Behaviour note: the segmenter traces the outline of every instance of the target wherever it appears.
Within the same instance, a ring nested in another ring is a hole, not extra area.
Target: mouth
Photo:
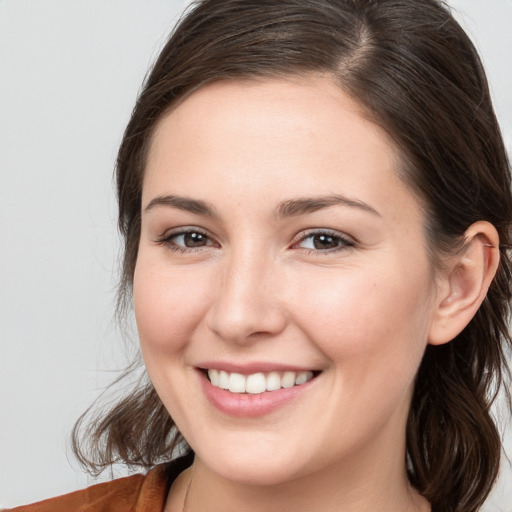
[[[216,388],[228,391],[231,393],[256,395],[268,392],[274,392],[283,389],[288,389],[306,384],[319,375],[320,371],[307,370],[305,371],[281,371],[260,372],[249,374],[245,374],[214,369],[204,369],[203,371],[207,377],[211,385]]]
[[[274,364],[260,363],[253,363],[240,366],[227,363],[219,363],[207,364],[196,367],[200,376],[201,386],[206,397],[213,406],[222,413],[233,417],[246,418],[265,417],[266,415],[295,403],[303,397],[309,396],[316,387],[317,378],[323,371],[302,368],[280,367]]]

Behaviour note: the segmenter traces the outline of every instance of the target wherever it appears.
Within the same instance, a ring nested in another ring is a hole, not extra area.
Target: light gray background
[[[0,0],[0,505],[13,506],[68,492],[93,482],[81,472],[69,453],[68,435],[76,418],[115,375],[112,371],[126,363],[123,341],[112,320],[118,251],[113,188],[111,178],[115,153],[144,74],[187,0]],[[512,148],[512,0],[451,0],[483,56],[507,144]],[[512,470],[505,459],[499,485],[485,510],[512,512]],[[512,458],[512,430],[509,425],[506,437],[509,453]]]

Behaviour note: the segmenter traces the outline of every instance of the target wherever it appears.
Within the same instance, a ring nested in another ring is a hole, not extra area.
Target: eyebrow
[[[321,209],[337,205],[348,206],[346,207],[356,208],[380,217],[380,213],[367,203],[357,200],[348,198],[341,195],[332,195],[309,198],[301,198],[284,201],[276,209],[276,217],[289,217],[312,213]]]
[[[327,208],[332,206],[339,205],[356,208],[380,217],[379,212],[366,203],[358,200],[352,199],[339,195],[329,195],[331,196],[310,197],[292,199],[284,201],[277,206],[274,213],[275,218],[281,218],[297,216],[312,213],[321,209]],[[158,206],[170,207],[213,218],[218,217],[213,206],[204,201],[173,195],[155,196],[144,209],[145,213]]]
[[[200,215],[211,217],[215,217],[217,216],[213,207],[209,204],[201,200],[197,200],[185,197],[170,195],[163,196],[157,196],[151,200],[144,210],[146,212],[158,206],[163,206],[175,208]]]

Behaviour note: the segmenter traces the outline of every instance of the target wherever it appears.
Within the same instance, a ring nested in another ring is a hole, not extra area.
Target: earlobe
[[[450,258],[447,269],[439,279],[437,290],[437,297],[428,340],[430,344],[437,345],[449,342],[463,330],[476,313],[484,299],[497,270],[499,262],[499,236],[494,226],[487,221],[478,221],[470,226],[465,234],[465,242],[461,251],[456,255]]]

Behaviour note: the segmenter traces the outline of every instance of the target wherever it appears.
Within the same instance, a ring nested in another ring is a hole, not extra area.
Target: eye
[[[216,245],[212,239],[205,233],[197,229],[192,228],[179,231],[172,232],[163,236],[160,240],[156,241],[162,244],[173,250],[185,252],[190,250],[199,249],[210,246],[214,246]]]
[[[190,248],[201,247],[208,245],[212,245],[211,241],[205,234],[198,232],[192,232],[186,232],[173,235],[168,240],[179,246]]]
[[[313,251],[318,251],[329,252],[343,249],[354,246],[354,242],[341,234],[323,231],[318,231],[304,235],[303,235],[299,242],[295,244],[295,247]]]

